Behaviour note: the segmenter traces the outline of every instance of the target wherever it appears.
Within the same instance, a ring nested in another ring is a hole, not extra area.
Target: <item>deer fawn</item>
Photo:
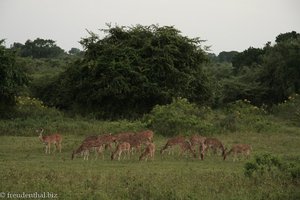
[[[145,158],[146,162],[149,156],[152,160],[154,159],[155,151],[155,144],[153,143],[148,142],[147,145],[147,146],[144,151],[140,156],[139,159],[140,161]]]
[[[202,161],[204,158],[204,154],[209,148],[213,149],[216,154],[218,150],[221,150],[222,151],[222,155],[223,157],[225,153],[225,149],[223,145],[218,139],[214,138],[206,138],[202,145],[201,150],[201,157]]]
[[[61,152],[62,144],[61,146],[62,138],[60,134],[44,135],[44,136],[42,135],[44,131],[45,130],[41,128],[41,129],[35,131],[38,132],[39,132],[39,139],[43,144],[44,142],[45,148],[45,153],[48,154],[46,153],[50,154],[51,144],[51,143],[55,144],[56,148],[54,151],[55,153],[56,149],[58,149],[60,153]]]
[[[225,161],[226,157],[232,153],[233,153],[234,157],[233,161],[235,161],[237,156],[237,154],[242,154],[246,155],[246,158],[249,158],[252,148],[250,145],[246,144],[237,144],[233,145],[231,149],[227,152],[224,155],[224,159]]]
[[[114,160],[118,154],[118,159],[119,161],[122,153],[129,155],[127,156],[130,156],[130,144],[127,142],[121,142],[123,143],[119,143],[116,148],[116,149],[111,155],[111,160]],[[125,159],[125,154],[124,157]]]

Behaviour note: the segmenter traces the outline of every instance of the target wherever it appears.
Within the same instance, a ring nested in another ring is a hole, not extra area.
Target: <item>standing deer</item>
[[[45,146],[45,153],[48,154],[46,153],[50,154],[51,145],[52,143],[55,144],[56,148],[54,151],[55,152],[58,148],[59,152],[61,152],[62,144],[61,146],[62,138],[60,134],[45,135],[43,136],[44,129],[40,128],[42,129],[36,130],[36,132],[39,132],[39,139]]]
[[[225,149],[223,145],[218,139],[214,138],[206,138],[202,145],[201,150],[200,148],[201,152],[201,157],[202,161],[204,158],[204,154],[209,148],[213,149],[213,150],[216,154],[218,150],[221,150],[222,151],[222,155],[223,157],[225,153]]]
[[[250,145],[246,144],[237,144],[233,145],[231,149],[227,152],[224,155],[224,159],[225,161],[226,157],[232,153],[233,153],[234,157],[233,161],[235,161],[237,156],[237,154],[242,154],[246,155],[246,158],[249,158],[250,154],[252,150],[252,147]]]
[[[116,148],[116,149],[111,155],[111,160],[114,160],[118,154],[118,159],[119,161],[122,153],[124,154],[127,154],[129,157],[130,155],[130,144],[127,142],[121,142],[123,143],[119,143]],[[124,156],[125,159],[125,155]]]
[[[152,160],[154,159],[155,151],[155,144],[153,143],[148,142],[147,145],[147,146],[144,151],[140,156],[139,159],[140,161],[144,159],[145,158],[147,159],[145,159],[147,162],[148,157],[152,159]]]

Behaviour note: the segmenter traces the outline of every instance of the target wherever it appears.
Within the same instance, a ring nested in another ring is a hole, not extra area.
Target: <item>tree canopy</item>
[[[63,74],[59,78],[54,84],[53,82],[51,89],[47,88],[44,90],[54,92],[49,96],[44,95],[44,100],[50,104],[68,109],[75,108],[82,112],[93,113],[100,117],[127,116],[135,116],[149,111],[154,105],[161,104],[165,104],[171,102],[173,97],[183,97],[199,104],[208,103],[212,100],[212,93],[209,80],[203,71],[202,66],[208,59],[201,45],[203,41],[198,38],[189,38],[181,35],[179,31],[173,27],[167,26],[161,27],[153,25],[149,26],[144,26],[139,25],[132,27],[110,27],[102,31],[106,34],[102,39],[94,33],[90,32],[90,37],[82,39],[81,43],[85,50],[84,60],[77,62]]]
[[[6,49],[4,45],[3,46],[4,40],[0,40],[0,117],[2,117],[6,114],[2,112],[5,108],[14,106],[15,101],[15,97],[19,91],[20,87],[27,83],[27,78],[24,72],[20,66],[16,65],[15,59],[15,55],[10,49]]]
[[[283,101],[293,94],[300,92],[300,34],[293,31],[287,33],[281,34],[276,37],[276,44],[272,45],[268,42],[264,48],[253,48],[251,47],[233,57],[232,66],[233,64],[233,73],[231,77],[226,77],[220,81],[222,86],[221,99],[223,99],[223,103],[226,103],[241,99],[249,99],[251,102],[259,105],[264,104],[270,104],[268,105],[279,103]]]
[[[50,39],[44,39],[38,38],[33,41],[29,40],[26,41],[24,45],[20,43],[14,43],[13,48],[14,49],[16,49],[21,57],[43,58],[54,58],[60,56],[64,54],[64,50],[55,44],[56,42]]]

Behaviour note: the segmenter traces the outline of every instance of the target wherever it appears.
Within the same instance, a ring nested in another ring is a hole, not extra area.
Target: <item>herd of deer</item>
[[[139,160],[154,159],[155,151],[156,148],[153,139],[154,134],[151,130],[147,130],[138,133],[128,132],[121,133],[112,135],[113,134],[105,134],[97,136],[90,136],[85,139],[77,149],[72,152],[72,160],[79,155],[83,156],[83,160],[88,160],[90,152],[95,151],[96,153],[96,159],[100,154],[104,159],[104,155],[103,153],[105,149],[111,149],[111,160],[118,158],[119,161],[122,155],[129,157],[136,152],[140,153]],[[228,152],[221,141],[215,138],[204,137],[196,134],[187,139],[183,136],[178,136],[168,139],[166,143],[160,151],[162,155],[165,151],[169,151],[169,155],[171,147],[178,146],[180,147],[180,156],[184,153],[191,153],[195,159],[197,156],[197,151],[195,148],[199,148],[199,159],[203,160],[204,156],[208,149],[212,149],[214,153],[221,151],[224,161],[228,155],[233,154],[235,160],[239,154],[244,155],[248,158],[250,155],[252,149],[250,145],[246,144],[234,144]],[[61,152],[61,148],[62,138],[60,134],[55,134],[43,136],[44,129],[39,129],[39,140],[45,144],[45,153],[50,154],[51,143],[55,145],[57,149]],[[115,149],[113,149],[112,144],[115,144]]]

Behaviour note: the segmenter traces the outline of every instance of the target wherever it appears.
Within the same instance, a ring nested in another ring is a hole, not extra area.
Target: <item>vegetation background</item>
[[[72,48],[68,53],[58,47],[53,40],[37,38],[33,41],[29,40],[24,44],[16,43],[8,49],[4,45],[4,39],[0,43],[0,169],[1,191],[19,193],[26,192],[30,193],[47,191],[57,193],[60,199],[299,199],[300,155],[300,95],[300,34],[295,32],[282,33],[277,36],[275,44],[268,43],[262,48],[250,47],[242,52],[222,52],[218,55],[211,54],[201,38],[191,38],[181,35],[180,31],[170,26],[160,27],[156,25],[145,26],[138,25],[130,27],[110,26],[102,30],[105,36],[101,37],[95,33],[89,32],[90,36],[81,40],[84,50]],[[150,162],[138,162],[137,156],[118,162],[110,162],[107,151],[104,160],[90,160],[85,163],[82,159],[70,160],[71,153],[86,136],[129,131],[138,131],[151,128],[155,133],[154,140],[158,149],[165,143],[167,137],[178,135],[188,136],[197,133],[201,135],[219,138],[227,148],[236,143],[244,143],[251,144],[253,148],[251,159],[234,162],[230,159],[223,162],[220,156],[210,155],[203,161],[186,156],[161,156],[157,153],[155,160]],[[41,127],[45,128],[47,133],[60,132],[63,136],[63,152],[45,155],[34,131]]]

